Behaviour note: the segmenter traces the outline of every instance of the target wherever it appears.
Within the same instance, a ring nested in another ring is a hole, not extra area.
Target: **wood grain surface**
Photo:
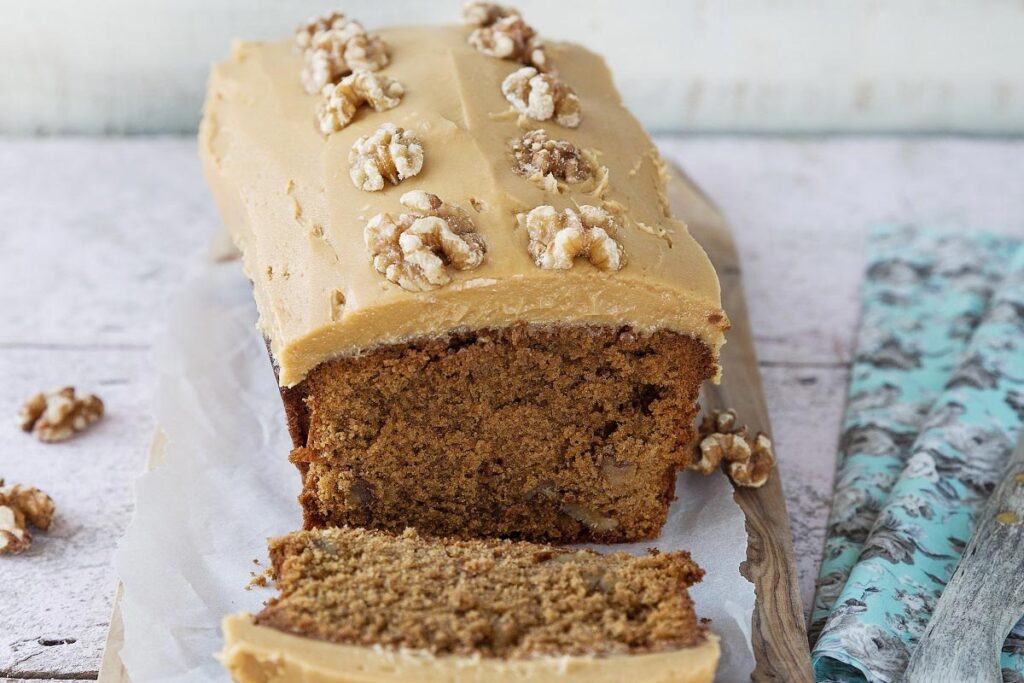
[[[911,656],[903,683],[1001,683],[1004,678],[1001,667],[1001,652],[1007,637],[1024,612],[1024,436],[1022,436],[1001,480],[981,513],[978,523],[957,567],[938,600],[925,632]]]
[[[777,467],[766,485],[758,489],[739,489],[735,498],[745,513],[748,533],[747,561],[743,573],[754,584],[757,598],[752,623],[752,642],[757,663],[752,680],[760,682],[811,683],[813,679],[788,513]],[[705,410],[732,408],[754,433],[761,431],[772,434],[747,308],[739,259],[732,237],[720,212],[680,171],[669,184],[669,197],[674,213],[688,222],[691,233],[704,247],[716,268],[721,285],[723,306],[732,324],[721,357],[723,376],[720,385],[705,384],[703,402]]]

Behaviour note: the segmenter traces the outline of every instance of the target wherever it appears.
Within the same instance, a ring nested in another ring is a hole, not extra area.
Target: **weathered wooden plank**
[[[79,346],[114,346],[136,350],[150,343],[164,322],[161,312],[219,222],[203,183],[193,141],[176,138],[123,141],[83,140],[0,140],[0,252],[3,265],[0,310],[4,310],[5,324],[0,327],[0,346],[27,345],[41,348]]]
[[[911,656],[905,675],[905,683],[997,683],[1002,680],[1000,654],[1007,637],[1024,612],[1024,584],[1021,573],[1024,566],[1024,438],[1010,459],[1003,477],[979,517],[978,526],[971,538],[956,569],[939,598],[925,632]]]
[[[858,314],[858,293],[868,229],[880,223],[900,223],[994,230],[1024,235],[1024,194],[1018,190],[1024,181],[1024,141],[917,138],[743,138],[659,138],[659,143],[668,158],[679,163],[723,209],[738,248],[748,286],[748,301],[759,357],[767,363],[833,363],[849,361]]]
[[[133,503],[132,482],[141,468],[154,425],[149,413],[150,379],[145,352],[116,350],[69,350],[7,349],[0,353],[0,404],[8,426],[0,431],[0,474],[10,482],[37,486],[54,497],[57,506],[55,523],[48,533],[36,533],[32,547],[22,555],[0,557],[0,585],[5,587],[0,614],[0,676],[95,677],[103,648],[116,578],[111,562],[115,545],[128,520]],[[69,383],[97,393],[106,401],[107,416],[83,434],[61,444],[43,444],[12,426],[13,416],[24,398],[37,390]]]
[[[1020,133],[1024,107],[1018,64],[1024,63],[1024,9],[1017,0],[987,0],[979,12],[976,3],[915,0],[880,4],[856,1],[808,2],[804,0],[728,3],[719,8],[704,0],[646,0],[623,11],[621,2],[520,0],[515,4],[546,39],[579,41],[607,56],[628,103],[646,125],[662,130],[749,131],[805,130],[918,131],[924,126],[947,130]],[[5,132],[123,132],[188,131],[196,125],[208,64],[224,57],[232,37],[283,39],[302,18],[338,5],[371,28],[397,24],[457,22],[459,2],[383,2],[375,0],[261,2],[185,0],[127,4],[122,0],[51,0],[15,4],[6,12],[0,30],[6,67],[0,74],[0,91],[6,95],[0,125]],[[41,60],[33,36],[55,36]],[[109,41],[111,36],[145,36],[145,40]]]

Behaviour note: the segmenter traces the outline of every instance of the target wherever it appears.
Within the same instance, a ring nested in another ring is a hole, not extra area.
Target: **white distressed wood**
[[[1023,438],[1010,459],[1003,476],[980,515],[977,526],[958,565],[937,602],[927,627],[911,657],[905,673],[905,683],[999,683],[1003,680],[1000,655],[1007,638],[1024,611],[1024,444]]]
[[[749,302],[761,362],[834,364],[849,362],[858,313],[857,298],[869,228],[884,223],[903,223],[974,230],[986,229],[1024,236],[1024,140],[1005,141],[958,139],[840,137],[836,138],[683,138],[661,142],[665,153],[679,163],[723,209],[737,241],[750,287]]]
[[[833,480],[835,455],[849,372],[846,366],[787,365],[762,365],[761,371],[774,433],[774,441],[784,476],[783,485],[794,538],[794,546],[801,596],[805,611],[809,613],[822,551]]]
[[[0,474],[10,482],[37,486],[55,498],[56,516],[49,533],[35,533],[32,548],[18,556],[0,556],[0,584],[3,588],[0,613],[0,676],[32,675],[95,678],[105,639],[107,623],[116,580],[112,565],[114,545],[126,526],[132,507],[132,484],[141,467],[153,429],[148,403],[152,378],[145,351],[116,349],[5,349],[0,354],[0,409],[8,418],[0,432]],[[107,416],[79,437],[61,444],[43,444],[13,426],[13,415],[23,399],[39,388],[58,386],[67,382],[100,395],[106,403]]]
[[[703,0],[641,0],[627,4],[613,0],[517,0],[516,4],[545,37],[582,41],[608,57],[628,103],[652,129],[664,131],[926,131],[1021,132],[1024,126],[1024,6],[1017,0],[903,0],[899,2],[760,0],[728,3]],[[44,2],[6,2],[0,12],[0,93],[4,94],[0,123],[1,132],[181,132],[195,130],[208,64],[223,57],[232,38],[275,38],[285,36],[310,13],[341,7],[371,27],[399,24],[455,22],[461,0],[422,2],[414,0],[148,0],[48,0]]]
[[[6,312],[4,325],[0,325],[0,345],[30,345],[53,347],[95,345],[144,348],[161,327],[161,312],[176,285],[199,256],[218,221],[201,175],[194,143],[181,137],[105,143],[88,140],[5,140],[0,143],[0,258],[2,262],[0,309]]]
[[[107,402],[111,416],[81,438],[60,446],[40,445],[11,427],[0,430],[0,476],[41,486],[57,498],[58,525],[25,556],[0,558],[0,586],[20,586],[0,600],[0,677],[93,677],[98,669],[115,581],[110,563],[116,539],[131,513],[131,481],[143,465],[153,431],[147,408],[152,376],[146,362],[149,344],[160,329],[163,307],[204,249],[218,221],[201,178],[191,138],[0,140],[0,305],[6,316],[0,335],[0,415],[12,415],[28,392],[69,381],[99,392]],[[1024,142],[926,139],[835,139],[687,138],[661,140],[670,157],[682,165],[722,207],[740,247],[767,397],[783,467],[805,606],[809,603],[821,545],[856,313],[866,225],[883,220],[984,227],[1024,234]],[[74,645],[43,647],[37,640],[76,637]]]

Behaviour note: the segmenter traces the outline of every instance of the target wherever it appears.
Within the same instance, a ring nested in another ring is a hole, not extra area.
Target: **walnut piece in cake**
[[[579,127],[581,117],[580,102],[574,91],[559,78],[551,74],[541,73],[534,67],[524,67],[507,76],[501,86],[503,94],[516,111],[532,119],[539,121],[553,120],[560,125],[572,128]]]
[[[386,111],[398,106],[404,93],[404,88],[398,81],[387,76],[363,69],[356,69],[353,73],[343,78],[338,84],[325,86],[322,92],[323,100],[318,107],[317,114],[320,131],[326,135],[342,129],[350,123],[359,107],[366,104],[378,112]]]
[[[374,268],[392,282],[409,291],[425,291],[445,285],[452,280],[447,269],[468,270],[478,267],[483,261],[486,249],[482,236],[477,234],[472,219],[462,208],[445,204],[438,196],[421,191],[413,191],[403,195],[399,202],[413,213],[401,213],[397,218],[387,213],[376,214],[364,228],[364,241],[371,255]]]
[[[39,392],[28,399],[21,408],[18,415],[19,425],[23,431],[30,432],[41,441],[50,443],[67,440],[76,433],[83,430],[103,416],[104,405],[101,399],[91,394],[77,395],[74,388],[69,386],[45,393]]]
[[[752,441],[745,425],[739,425],[735,410],[729,409],[715,411],[704,418],[699,426],[696,459],[690,467],[704,475],[710,474],[720,467],[724,468],[732,481],[739,486],[757,488],[765,484],[776,461],[771,441],[765,434],[759,432]]]
[[[527,230],[529,237],[528,249],[538,267],[548,269],[572,269],[576,256],[584,256],[599,270],[612,271],[620,270],[626,263],[624,251],[612,236],[617,228],[614,218],[606,211],[598,207],[586,205],[580,207],[578,212],[568,208],[560,212],[550,205],[543,205],[517,215],[517,222]]]
[[[309,21],[296,31],[296,45],[303,50],[304,64],[301,74],[301,80],[307,92],[312,93],[320,92],[329,84],[337,83],[341,78],[356,69],[375,71],[381,69],[389,63],[387,43],[378,36],[368,34],[360,23],[346,18],[344,14],[335,12]]]
[[[371,135],[361,137],[354,142],[349,154],[350,176],[355,186],[365,191],[378,191],[383,189],[385,180],[396,186],[403,179],[417,175],[423,167],[424,153],[421,143],[413,132],[389,123],[382,126]]]
[[[539,181],[549,176],[566,183],[580,183],[592,177],[593,169],[587,160],[573,144],[567,141],[550,138],[544,130],[538,129],[525,133],[522,137],[513,139],[510,145],[511,153],[514,161],[513,168],[517,174],[534,181]]]
[[[0,478],[0,554],[16,554],[24,551],[31,545],[32,537],[28,528],[29,524],[44,532],[48,530],[52,522],[55,506],[51,497],[36,488],[19,485],[6,486]]]
[[[489,24],[481,25],[472,32],[468,40],[469,44],[485,55],[518,62],[544,71],[547,64],[546,54],[542,44],[537,37],[536,31],[517,14],[509,14]]]

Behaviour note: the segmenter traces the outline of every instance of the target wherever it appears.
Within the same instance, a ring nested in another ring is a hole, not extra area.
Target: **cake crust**
[[[488,536],[564,542],[587,541],[614,542],[657,537],[673,497],[676,472],[688,464],[700,385],[714,373],[710,351],[696,339],[665,331],[641,335],[625,327],[562,327],[521,325],[503,329],[464,332],[378,350],[325,363],[299,385],[283,392],[295,448],[291,457],[303,476],[302,504],[307,528],[350,524],[399,531],[410,525],[430,534],[472,537]]]

